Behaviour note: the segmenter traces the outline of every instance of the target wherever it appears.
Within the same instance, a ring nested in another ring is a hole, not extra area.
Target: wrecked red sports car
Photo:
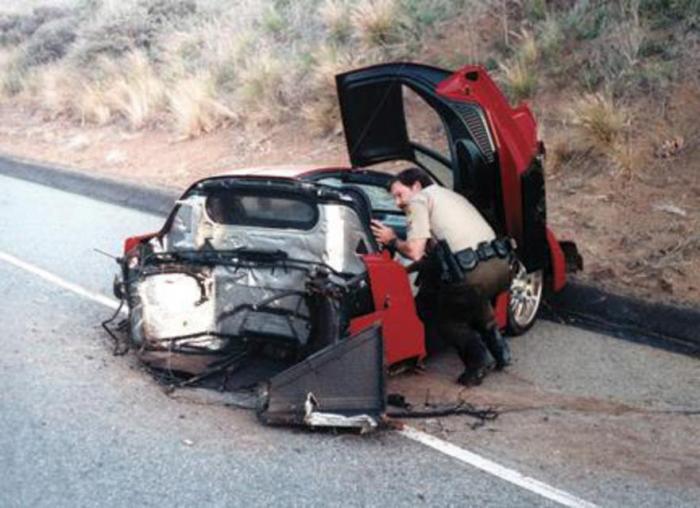
[[[392,173],[368,167],[405,161],[423,168],[440,184],[462,193],[482,212],[498,234],[511,236],[517,243],[518,273],[509,293],[497,297],[499,325],[515,334],[525,332],[534,322],[545,285],[556,291],[564,286],[567,261],[580,262],[574,244],[560,244],[547,226],[542,158],[545,150],[537,137],[535,120],[527,106],[512,108],[482,67],[470,66],[451,72],[423,65],[398,63],[365,68],[337,76],[338,94],[351,167],[283,167],[240,170],[196,182],[179,199],[160,232],[126,239],[116,293],[129,304],[128,335],[143,361],[156,368],[188,374],[197,380],[214,373],[224,374],[231,389],[260,384],[259,413],[266,422],[373,427],[385,409],[384,378],[385,366],[425,357],[424,329],[416,314],[411,282],[402,264],[377,245],[369,229],[370,219],[376,219],[405,232],[406,220],[385,188]],[[442,150],[422,144],[410,117],[416,103],[440,120],[431,138]]]

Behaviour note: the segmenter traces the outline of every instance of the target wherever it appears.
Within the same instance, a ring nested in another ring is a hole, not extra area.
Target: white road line
[[[595,504],[588,502],[533,478],[529,477],[465,449],[406,425],[398,434],[478,469],[564,506],[578,508],[596,508]],[[29,263],[23,261],[14,256],[0,251],[0,259],[12,265],[35,275],[66,290],[115,310],[118,308],[118,302],[101,294],[93,292]]]
[[[517,486],[568,507],[585,508],[595,508],[597,505],[576,497],[569,493],[555,488],[545,483],[530,477],[526,476],[519,472],[501,465],[491,460],[431,435],[409,426],[405,426],[399,433],[405,437],[422,444],[460,461]]]
[[[41,268],[26,262],[14,256],[0,251],[0,259],[23,270],[38,276],[43,279],[71,292],[115,310],[119,307],[119,303],[115,300],[98,293],[88,290],[80,286],[70,282]]]

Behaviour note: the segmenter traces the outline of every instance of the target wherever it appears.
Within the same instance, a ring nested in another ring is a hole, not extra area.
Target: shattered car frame
[[[519,270],[512,288],[495,301],[498,324],[514,333],[524,333],[534,322],[544,284],[556,291],[564,286],[567,268],[581,263],[573,243],[558,242],[547,226],[542,163],[545,148],[537,138],[535,121],[527,106],[511,107],[483,68],[468,66],[454,73],[417,64],[386,64],[337,75],[338,93],[351,167],[286,167],[242,169],[196,182],[180,197],[160,232],[126,239],[115,293],[128,303],[130,340],[144,362],[156,368],[186,374],[199,381],[212,373],[222,373],[229,389],[261,385],[259,411],[264,422],[358,427],[367,431],[378,422],[385,408],[384,375],[386,366],[425,358],[424,328],[416,313],[410,280],[403,266],[375,242],[369,227],[371,219],[379,219],[405,234],[406,220],[385,189],[391,173],[367,168],[376,164],[406,160],[430,172],[437,184],[449,186],[472,201],[498,233],[516,239]],[[442,120],[448,153],[438,153],[414,141],[408,134],[405,99],[407,89],[423,100]]]

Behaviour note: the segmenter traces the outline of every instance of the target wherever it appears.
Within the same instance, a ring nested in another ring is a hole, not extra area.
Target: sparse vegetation
[[[656,236],[669,245],[698,228],[696,168],[700,153],[697,113],[700,109],[700,0],[235,0],[6,0],[0,8],[0,104],[15,120],[33,122],[25,136],[21,132],[6,146],[28,145],[23,155],[34,156],[35,142],[48,139],[44,154],[59,154],[62,163],[133,170],[126,158],[159,146],[147,166],[162,165],[162,173],[189,181],[198,167],[201,175],[221,165],[320,159],[344,157],[334,75],[361,66],[390,61],[414,61],[452,69],[471,63],[484,65],[514,103],[527,100],[534,111],[547,151],[548,198],[554,201],[550,217],[555,227],[574,232],[589,266],[609,278],[605,257],[627,285],[655,289],[654,280],[641,281],[626,259],[615,263],[616,256],[632,243],[643,256],[663,248]],[[648,203],[672,204],[665,208],[686,213],[672,228]],[[425,141],[445,142],[439,131],[426,128],[420,113],[414,121]],[[225,133],[171,148],[170,141],[194,138],[222,129]],[[686,285],[681,265],[673,286]],[[197,150],[196,162],[180,153]],[[619,210],[630,210],[634,220],[619,216]],[[123,154],[112,145],[130,144]],[[59,133],[44,131],[45,122]],[[7,133],[23,130],[10,124]],[[106,126],[93,133],[92,126]]]
[[[609,97],[601,93],[585,95],[575,102],[571,110],[571,118],[572,124],[579,128],[588,145],[606,151],[615,145],[619,140],[624,130],[628,125],[628,119],[624,109],[621,105],[617,104]]]
[[[517,36],[519,44],[513,57],[504,63],[499,64],[502,72],[502,76],[506,91],[513,101],[516,102],[532,97],[536,91],[538,83],[538,72],[536,66],[539,56],[539,50],[535,39],[531,32],[524,30]]]
[[[168,100],[169,108],[174,117],[177,131],[183,138],[192,138],[211,131],[229,121],[235,119],[236,115],[223,104],[217,100],[214,80],[209,74],[187,78],[178,83],[172,92],[168,92]]]
[[[357,36],[362,43],[369,49],[386,47],[402,42],[403,21],[397,0],[363,0],[352,8],[351,20]]]
[[[604,121],[614,121],[616,112],[605,109],[606,101],[622,99],[633,106],[635,94],[661,93],[698,67],[678,65],[698,47],[697,27],[700,16],[700,0],[623,0],[619,2],[520,0],[360,0],[241,1],[231,4],[214,0],[126,0],[119,2],[95,0],[66,0],[45,6],[38,0],[29,4],[16,3],[10,12],[0,13],[1,96],[32,102],[52,116],[60,115],[88,125],[121,121],[132,130],[160,124],[185,137],[194,137],[228,124],[259,125],[271,122],[304,121],[317,136],[337,131],[339,124],[333,75],[356,66],[404,58],[451,66],[478,62],[493,70],[514,103],[566,90],[559,116],[576,109],[581,123],[570,126],[570,135],[587,144],[593,131],[604,137]]]

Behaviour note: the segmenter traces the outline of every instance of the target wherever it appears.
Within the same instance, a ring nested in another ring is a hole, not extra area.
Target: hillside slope
[[[230,168],[270,162],[345,162],[333,84],[334,73],[362,65],[405,58],[452,69],[467,63],[482,63],[495,75],[513,101],[527,100],[535,111],[548,152],[547,166],[550,221],[562,236],[576,239],[586,259],[584,278],[618,291],[658,300],[700,305],[700,124],[700,0],[455,0],[301,0],[297,1],[149,0],[69,0],[49,2],[6,2],[0,18],[0,150],[142,181],[182,186],[195,177]]]

